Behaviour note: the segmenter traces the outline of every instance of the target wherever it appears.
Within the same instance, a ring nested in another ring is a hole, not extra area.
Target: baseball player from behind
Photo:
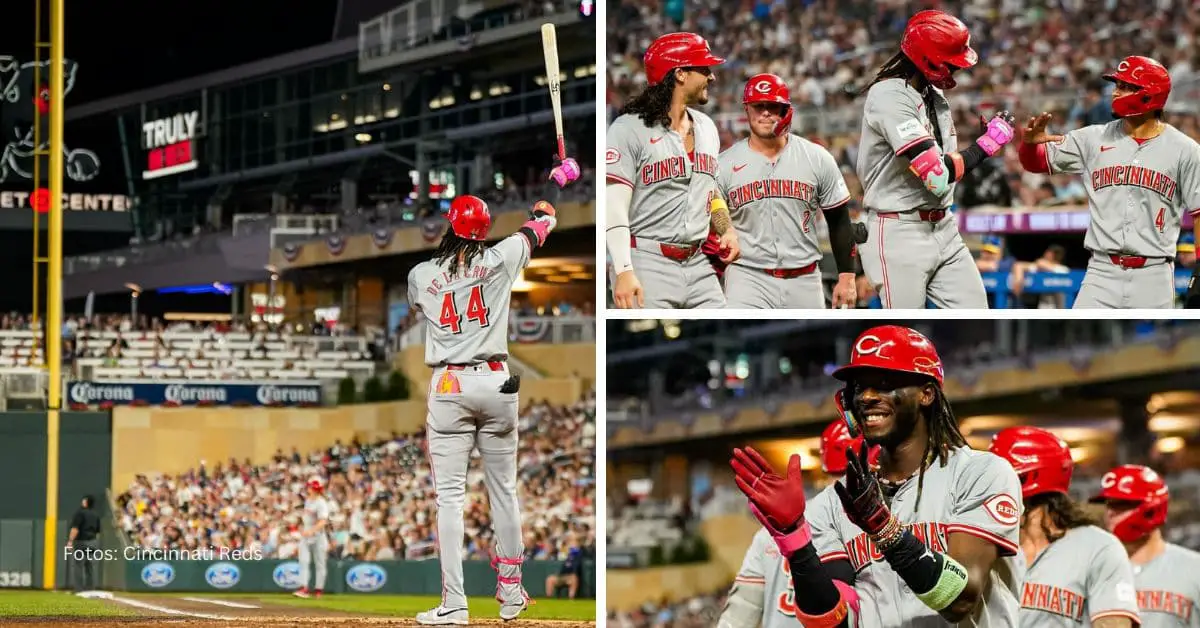
[[[925,10],[912,16],[903,34],[899,52],[884,64],[866,90],[857,172],[864,187],[864,205],[868,210],[868,240],[859,249],[865,274],[875,287],[885,308],[924,308],[927,300],[942,308],[987,308],[986,292],[979,272],[960,234],[952,210],[955,184],[986,159],[998,154],[1013,137],[1013,116],[1004,110],[982,125],[980,136],[967,149],[959,151],[950,105],[943,91],[955,87],[954,72],[974,66],[979,58],[970,45],[970,33],[959,19],[939,11]]]
[[[828,224],[830,240],[839,275],[832,297],[833,307],[852,306],[856,303],[854,244],[849,211],[850,194],[835,159],[825,148],[789,132],[793,114],[788,86],[775,74],[759,74],[751,77],[744,87],[743,100],[752,135],[730,147],[719,156],[719,186],[730,207],[730,215],[741,246],[741,257],[724,272],[728,308],[825,308],[819,263],[822,257],[816,223],[824,216]]]
[[[798,457],[792,459],[786,476],[778,476],[754,450],[736,450],[732,464],[737,485],[749,497],[752,513],[763,523],[788,561],[794,585],[797,620],[807,628],[933,626],[967,625],[992,628],[1017,626],[1017,594],[1025,566],[1018,553],[1019,483],[1011,468],[1000,457],[970,449],[944,396],[941,362],[931,342],[918,332],[897,325],[867,329],[854,344],[849,364],[833,372],[846,386],[835,394],[835,402],[852,433],[865,435],[865,443],[847,450],[848,465],[845,477],[833,485],[838,498],[815,502],[813,509],[807,509]],[[881,446],[878,472],[869,467],[868,446]]]
[[[1115,537],[1098,526],[1067,494],[1074,465],[1068,445],[1054,434],[1039,428],[1024,426],[1003,429],[994,436],[988,450],[1010,462],[1020,479],[1024,511],[1021,521],[1020,542],[1027,569],[1020,598],[1020,628],[1049,628],[1073,626],[1091,626],[1097,628],[1130,628],[1139,625],[1132,570],[1120,544]]]
[[[301,586],[293,595],[300,597],[318,597],[322,596],[327,574],[327,564],[329,549],[329,541],[327,529],[330,515],[330,505],[323,495],[324,487],[321,480],[315,478],[306,482],[307,496],[303,507],[301,537],[298,550]],[[310,563],[314,564],[313,589],[308,589]]]
[[[1148,467],[1137,465],[1123,465],[1109,471],[1101,479],[1101,491],[1089,501],[1106,505],[1105,522],[1108,529],[1124,545],[1133,569],[1139,613],[1143,628],[1197,628],[1200,624],[1200,553],[1165,541],[1161,529],[1167,518],[1169,495],[1167,485],[1161,476]]]
[[[738,237],[716,183],[720,142],[716,126],[706,114],[691,106],[708,102],[708,86],[714,81],[712,67],[725,62],[712,54],[704,38],[690,33],[671,33],[655,39],[644,55],[648,88],[627,103],[608,130],[606,156],[606,240],[613,267],[613,301],[617,308],[721,308],[726,303],[716,271],[699,248],[711,229],[718,235],[721,261],[730,263],[740,255]]]
[[[784,559],[767,529],[763,528],[756,533],[745,555],[742,566],[736,576],[718,624],[718,628],[794,628],[796,621],[795,595],[788,561]],[[820,437],[820,456],[822,469],[833,481],[845,474],[848,461],[845,450],[861,443],[861,438],[852,438],[844,421],[838,419],[829,424]],[[837,499],[831,482],[809,502],[807,509],[824,509],[823,500]],[[877,464],[879,448],[871,448],[870,464]]]
[[[529,599],[522,585],[521,567],[524,550],[517,497],[518,393],[519,377],[509,375],[507,334],[512,286],[529,262],[533,251],[543,245],[556,223],[554,207],[542,200],[534,204],[531,218],[517,231],[490,248],[484,244],[492,222],[486,203],[475,196],[459,196],[452,201],[447,217],[451,225],[431,260],[416,265],[408,276],[408,301],[427,317],[425,363],[434,368],[428,397],[427,442],[437,497],[437,530],[443,586],[442,602],[434,609],[417,614],[417,622],[424,625],[468,625],[469,618],[463,580],[464,507],[468,464],[472,449],[479,448],[496,540],[493,565],[498,571],[497,595],[502,620],[512,620],[527,608]]]
[[[1133,56],[1123,59],[1115,71],[1103,77],[1115,84],[1111,109],[1118,120],[1073,130],[1062,136],[1045,131],[1052,116],[1047,112],[1028,119],[1019,152],[1022,167],[1033,173],[1083,174],[1089,204],[1090,220],[1083,245],[1093,253],[1074,307],[1079,308],[1173,308],[1175,299],[1174,276],[1175,247],[1179,237],[1183,212],[1200,213],[1200,144],[1161,119],[1170,90],[1170,76],[1162,65],[1148,57]],[[1187,302],[1200,293],[1194,280]]]

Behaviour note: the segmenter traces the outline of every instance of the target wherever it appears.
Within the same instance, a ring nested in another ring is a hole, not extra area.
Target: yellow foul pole
[[[43,589],[54,590],[56,580],[57,552],[56,530],[58,517],[59,417],[62,381],[61,366],[62,352],[60,331],[62,327],[62,233],[63,164],[64,34],[64,0],[50,0],[50,143],[48,178],[50,197],[48,245],[47,318],[44,331],[49,377],[47,441],[46,510],[43,579]]]

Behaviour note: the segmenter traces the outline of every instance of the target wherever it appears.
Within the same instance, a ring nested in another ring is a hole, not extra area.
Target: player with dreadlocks
[[[955,183],[986,159],[996,155],[1013,139],[1015,117],[1007,111],[997,112],[989,122],[980,117],[980,136],[969,146],[960,152],[950,104],[943,91],[955,87],[954,72],[972,67],[979,58],[970,45],[970,33],[960,20],[941,11],[927,10],[916,13],[907,24],[900,43],[900,51],[881,67],[873,81],[858,93],[865,94],[857,172],[864,188],[864,205],[868,210],[868,241],[859,247],[863,268],[886,308],[923,309],[929,299],[942,308],[987,308],[987,299],[981,276],[952,216]]]
[[[738,487],[749,497],[751,511],[773,536],[782,554],[788,558],[795,591],[796,617],[806,628],[933,626],[967,625],[1006,628],[1017,627],[1019,585],[1025,566],[1018,556],[1019,482],[1011,467],[995,455],[968,447],[943,391],[943,366],[930,340],[917,331],[899,326],[881,326],[864,331],[853,344],[850,363],[832,374],[846,385],[835,394],[835,403],[852,434],[863,434],[865,442],[849,449],[846,477],[834,485],[838,499],[821,501],[821,507],[807,510],[798,457],[791,460],[786,476],[777,475],[754,450],[736,450],[732,463]],[[868,463],[868,446],[881,447],[878,469]]]
[[[695,107],[708,103],[708,88],[715,79],[712,68],[725,60],[712,54],[707,41],[693,33],[671,33],[658,38],[648,47],[644,58],[648,87],[627,103],[608,130],[606,156],[606,240],[613,267],[613,302],[617,308],[720,308],[726,304],[717,273],[700,249],[710,231],[716,235],[716,246],[722,262],[732,262],[740,256],[737,236],[716,180],[720,147],[718,131],[710,117]]]
[[[993,437],[989,450],[1009,462],[1019,476],[1024,509],[1021,519],[1020,543],[1028,566],[1021,597],[1020,626],[1024,628],[1055,628],[1089,624],[1094,628],[1131,628],[1140,624],[1133,568],[1120,541],[1105,529],[1068,495],[1074,462],[1067,444],[1052,433],[1036,427],[1021,426],[1003,429]]]
[[[508,320],[513,284],[520,278],[534,251],[543,245],[556,224],[555,209],[546,200],[534,203],[531,216],[518,230],[489,248],[485,244],[492,221],[485,201],[465,194],[452,200],[447,215],[450,225],[432,260],[417,264],[408,275],[408,303],[428,320],[425,329],[425,363],[433,369],[427,404],[427,444],[437,502],[437,523],[443,591],[440,605],[416,615],[421,625],[469,625],[469,619],[463,579],[464,506],[468,466],[473,449],[479,450],[495,534],[493,565],[497,570],[497,596],[502,620],[512,620],[527,608],[528,597],[522,585],[521,572],[524,550],[517,496],[518,395],[520,379],[508,372]]]

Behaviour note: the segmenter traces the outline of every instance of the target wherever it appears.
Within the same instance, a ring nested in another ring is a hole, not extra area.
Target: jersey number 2
[[[489,309],[483,301],[482,286],[473,286],[470,291],[467,302],[466,311],[466,321],[476,321],[480,327],[489,327]],[[461,333],[462,317],[459,313],[455,299],[457,293],[449,292],[444,295],[439,322],[443,328],[448,328],[453,335]]]
[[[1165,208],[1161,208],[1157,211],[1154,222],[1155,226],[1160,233],[1164,232],[1165,224]]]
[[[809,233],[812,220],[813,214],[812,210],[805,210],[802,219],[802,233]]]

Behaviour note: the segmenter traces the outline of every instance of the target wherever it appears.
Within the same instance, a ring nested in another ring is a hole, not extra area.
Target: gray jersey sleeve
[[[605,174],[608,183],[620,183],[634,187],[636,173],[642,158],[640,147],[636,132],[629,125],[642,123],[639,119],[626,116],[621,116],[609,129],[607,135],[606,164]]]
[[[732,182],[731,169],[739,155],[735,149],[743,144],[739,142],[721,152],[718,156],[718,170],[716,179],[718,188],[722,197],[728,201]]]
[[[817,157],[814,165],[816,170],[815,174],[818,185],[817,191],[819,206],[822,210],[829,209],[850,200],[850,194],[843,175],[834,157],[828,150],[813,144],[814,151]]]
[[[953,513],[947,527],[947,533],[966,533],[994,543],[998,548],[1000,556],[1012,556],[1017,554],[1019,547],[1019,526],[1021,517],[1020,482],[1012,466],[1003,459],[989,452],[975,452],[965,459],[966,464],[956,474],[956,478]]]
[[[492,249],[501,257],[504,269],[509,279],[515,282],[529,262],[531,253],[531,244],[526,236],[518,232],[507,237],[495,245]]]
[[[1135,590],[1135,580],[1131,564],[1124,548],[1116,538],[1108,534],[1097,535],[1102,540],[1094,555],[1088,558],[1089,568],[1086,584],[1087,590],[1085,595],[1092,624],[1101,617],[1112,616],[1120,616],[1132,618],[1136,624],[1140,623]]]
[[[418,282],[416,276],[417,270],[415,266],[408,274],[407,279],[407,291],[408,303],[411,308],[423,313],[420,306]]]
[[[831,484],[811,499],[806,508],[805,516],[810,525],[812,534],[814,547],[821,561],[826,562],[837,560],[844,560],[849,558],[845,545],[838,532],[837,523],[837,517],[843,507]]]
[[[926,128],[924,105],[912,90],[903,89],[903,83],[896,81],[880,82],[870,90],[864,109],[864,115],[876,132],[884,136],[895,154],[899,154],[921,141],[934,138]]]
[[[1094,150],[1097,139],[1103,131],[1104,125],[1095,125],[1073,130],[1065,134],[1063,142],[1046,142],[1046,152],[1049,169],[1051,174],[1081,174]]]
[[[1179,179],[1179,188],[1182,199],[1184,211],[1196,215],[1200,212],[1200,145],[1192,145],[1181,158],[1181,165]]]

